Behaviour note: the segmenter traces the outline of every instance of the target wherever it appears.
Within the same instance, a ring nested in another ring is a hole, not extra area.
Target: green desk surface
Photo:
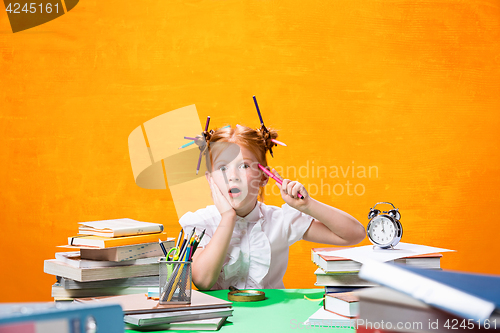
[[[228,318],[226,322],[221,328],[219,332],[224,333],[239,332],[237,333],[252,332],[271,332],[275,333],[282,332],[301,332],[315,330],[325,330],[325,328],[306,326],[302,324],[305,320],[322,306],[322,301],[311,301],[304,299],[304,295],[313,299],[318,299],[323,297],[324,289],[265,289],[266,300],[254,302],[233,302],[233,316]],[[205,293],[221,299],[228,300],[227,295],[229,290],[218,290],[216,291],[206,291]],[[338,329],[337,332],[345,332],[354,333],[355,329]],[[211,332],[209,331],[187,331],[183,330],[178,332]],[[133,330],[126,330],[126,332],[140,332]],[[161,332],[173,332],[171,330]]]

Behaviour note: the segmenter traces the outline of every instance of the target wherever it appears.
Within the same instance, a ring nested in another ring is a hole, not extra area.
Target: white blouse
[[[312,222],[313,218],[285,204],[281,207],[268,206],[258,201],[254,209],[245,217],[237,217],[231,241],[228,248],[228,252],[218,279],[212,290],[225,289],[231,286],[241,289],[284,289],[283,278],[286,271],[288,260],[289,246],[302,238]],[[185,213],[179,221],[185,233],[189,235],[195,226],[198,236],[205,229],[205,234],[199,246],[204,247],[209,243],[221,220],[221,216],[214,204],[198,211]]]

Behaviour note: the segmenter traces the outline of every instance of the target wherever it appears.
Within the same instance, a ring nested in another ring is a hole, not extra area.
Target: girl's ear
[[[261,186],[263,186],[267,185],[269,178],[269,176],[265,173],[263,173],[261,179]]]
[[[208,183],[210,183],[211,174],[207,171],[205,172],[205,176],[206,178]]]

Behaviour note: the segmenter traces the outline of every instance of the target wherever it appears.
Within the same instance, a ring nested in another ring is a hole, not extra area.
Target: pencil
[[[283,146],[288,146],[286,144],[277,140],[273,139],[270,140],[275,143]]]
[[[194,227],[191,233],[189,239],[188,237],[188,242],[191,243],[194,235],[195,235],[196,228]]]
[[[181,149],[189,146],[195,143],[195,141],[191,141],[191,142],[185,144],[178,148],[179,149]]]
[[[199,171],[201,163],[202,155],[203,151],[201,149],[200,151],[199,158],[197,166],[196,175],[200,172]]]
[[[176,247],[178,248],[180,243],[180,239],[181,239],[183,234],[183,230],[181,227],[181,230],[180,230],[176,244],[175,248]]]
[[[281,186],[282,184],[282,180],[277,177],[268,170],[265,168],[260,164],[258,164],[258,167],[265,173],[270,177],[280,184]],[[297,195],[300,199],[304,199],[304,197],[299,193],[297,193]]]
[[[200,243],[205,233],[206,229],[204,229],[200,237]]]
[[[199,237],[197,236],[195,236],[195,239],[191,248],[190,255],[189,253],[188,261],[191,261],[193,254],[194,256],[194,251],[199,243]]]
[[[264,126],[264,124],[260,111],[255,95],[254,94],[253,98],[258,114],[261,124],[261,126]]]
[[[184,237],[181,247],[180,246],[179,250],[174,257],[174,261],[180,260],[178,259],[181,258],[180,255],[182,252],[184,248],[186,243],[186,239]]]
[[[187,262],[185,261],[188,261],[188,257],[191,251],[191,245],[188,245],[186,248],[186,250],[184,254],[183,259],[180,260]]]
[[[184,240],[182,248],[179,256],[179,260],[183,261],[187,248],[189,245],[190,240],[195,231],[195,228],[193,228],[193,230],[189,238],[185,239]]]
[[[210,116],[207,116],[206,125],[205,127],[205,131],[208,131],[208,129],[210,121]]]
[[[205,229],[206,230],[205,228],[199,238],[198,242],[196,243],[192,252],[193,252],[192,255],[193,257],[194,255],[194,254],[203,237],[205,233]]]
[[[160,238],[159,240],[159,244],[163,252],[165,257],[167,257],[167,255],[168,255],[163,243],[162,242]],[[168,261],[168,258],[167,259]]]

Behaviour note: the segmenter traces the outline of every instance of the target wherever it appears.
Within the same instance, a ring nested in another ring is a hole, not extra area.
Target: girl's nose
[[[228,173],[228,180],[233,181],[238,181],[242,178],[241,177],[237,168],[231,168]]]

